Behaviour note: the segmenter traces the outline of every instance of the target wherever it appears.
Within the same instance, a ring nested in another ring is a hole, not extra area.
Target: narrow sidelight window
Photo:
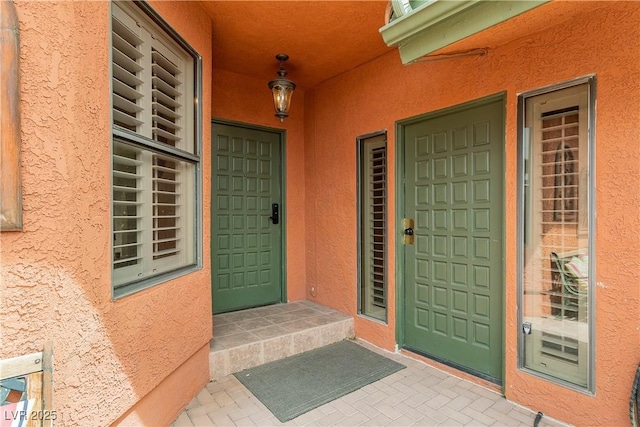
[[[197,237],[199,215],[196,208],[199,167],[199,141],[197,93],[199,89],[200,57],[181,39],[144,3],[112,2],[112,31],[111,35],[112,65],[112,279],[114,296],[121,296],[168,279],[170,274],[187,271],[197,266]]]
[[[584,79],[576,84],[566,85],[559,89],[520,96],[519,104],[522,123],[520,154],[520,187],[521,203],[519,216],[522,220],[520,247],[520,288],[522,335],[519,351],[521,367],[547,378],[561,382],[578,389],[593,390],[593,326],[594,256],[593,233],[594,203],[592,166],[594,145],[592,127],[593,107],[593,79]]]
[[[386,133],[373,134],[375,135],[358,138],[358,195],[359,217],[359,313],[386,322],[387,310],[387,264],[386,260],[387,248],[386,223],[387,219],[387,162]]]

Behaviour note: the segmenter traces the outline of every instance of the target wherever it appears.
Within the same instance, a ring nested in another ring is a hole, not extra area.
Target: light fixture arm
[[[279,71],[278,69],[277,73],[280,77],[284,77],[288,74],[284,67],[284,63],[289,59],[289,56],[285,54],[278,54],[277,56],[276,54],[276,59],[280,62],[279,67]]]

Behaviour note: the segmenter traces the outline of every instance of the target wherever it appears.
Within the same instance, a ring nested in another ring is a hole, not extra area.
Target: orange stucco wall
[[[391,350],[395,344],[395,237],[392,232],[389,239],[389,322],[385,326],[356,315],[357,282],[356,137],[382,129],[389,131],[389,230],[395,230],[395,121],[506,91],[505,177],[505,397],[548,415],[578,425],[628,425],[628,399],[637,363],[640,362],[640,4],[631,2],[553,2],[460,43],[459,48],[489,47],[489,55],[402,66],[397,51],[322,83],[306,93],[305,124],[306,251],[307,298],[356,316],[356,335]],[[517,272],[516,271],[517,94],[594,73],[597,75],[597,108],[596,108],[596,395],[582,394],[521,372],[517,367]]]
[[[22,167],[24,230],[16,232],[4,232],[0,235],[2,272],[0,312],[1,334],[0,359],[38,351],[46,340],[52,341],[54,352],[54,403],[58,425],[108,425],[127,413],[127,419],[136,419],[138,424],[169,424],[181,408],[208,380],[207,350],[211,334],[209,262],[208,245],[204,245],[204,269],[115,301],[111,300],[110,207],[110,23],[109,2],[44,2],[17,0],[16,7],[20,26],[21,74]],[[157,9],[203,57],[204,83],[204,118],[210,117],[211,45],[211,24],[197,3],[152,2]],[[209,193],[203,194],[204,212],[203,241],[209,241]],[[205,143],[202,157],[205,189],[209,187],[209,146]],[[164,383],[182,385],[161,396],[149,393]],[[148,401],[164,409],[149,419]],[[180,369],[190,375],[177,381],[169,374]],[[210,127],[204,125],[204,140],[210,140]],[[146,398],[146,404],[138,414],[135,405]]]
[[[162,390],[183,390],[180,400],[208,380],[204,355],[211,335],[209,238],[210,208],[210,117],[286,130],[286,186],[287,300],[311,299],[355,316],[357,336],[391,350],[395,344],[395,235],[389,234],[389,320],[387,325],[356,316],[357,251],[356,194],[356,137],[386,128],[389,144],[389,230],[395,230],[395,121],[506,91],[505,202],[505,393],[508,398],[553,417],[579,425],[627,425],[628,395],[640,352],[640,180],[640,59],[640,2],[553,2],[460,43],[460,47],[489,47],[489,55],[402,66],[396,51],[307,90],[297,88],[289,118],[282,124],[274,117],[266,83],[212,67],[211,52],[216,53],[210,22],[197,3],[155,1],[151,3],[203,56],[204,85],[203,204],[203,270],[115,301],[111,301],[110,264],[110,176],[109,8],[107,2],[43,2],[16,0],[21,32],[23,231],[0,234],[2,274],[0,312],[0,359],[36,351],[45,340],[53,340],[55,355],[55,405],[61,425],[104,425],[114,422],[150,424],[163,423],[150,408],[169,405],[172,395]],[[597,220],[596,245],[596,396],[581,394],[520,372],[517,368],[516,267],[516,94],[591,73],[597,74],[596,143]]]

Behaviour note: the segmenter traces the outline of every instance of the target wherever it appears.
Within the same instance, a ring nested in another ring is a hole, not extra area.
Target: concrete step
[[[348,315],[308,301],[301,301],[291,303],[274,305],[213,316],[214,329],[209,357],[210,375],[211,380],[217,380],[243,370],[310,350],[348,338],[354,338],[353,318]]]

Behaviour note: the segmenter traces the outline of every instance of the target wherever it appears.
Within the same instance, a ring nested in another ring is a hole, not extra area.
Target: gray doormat
[[[233,374],[283,423],[313,409],[405,368],[405,366],[349,341],[342,341],[333,344]]]

